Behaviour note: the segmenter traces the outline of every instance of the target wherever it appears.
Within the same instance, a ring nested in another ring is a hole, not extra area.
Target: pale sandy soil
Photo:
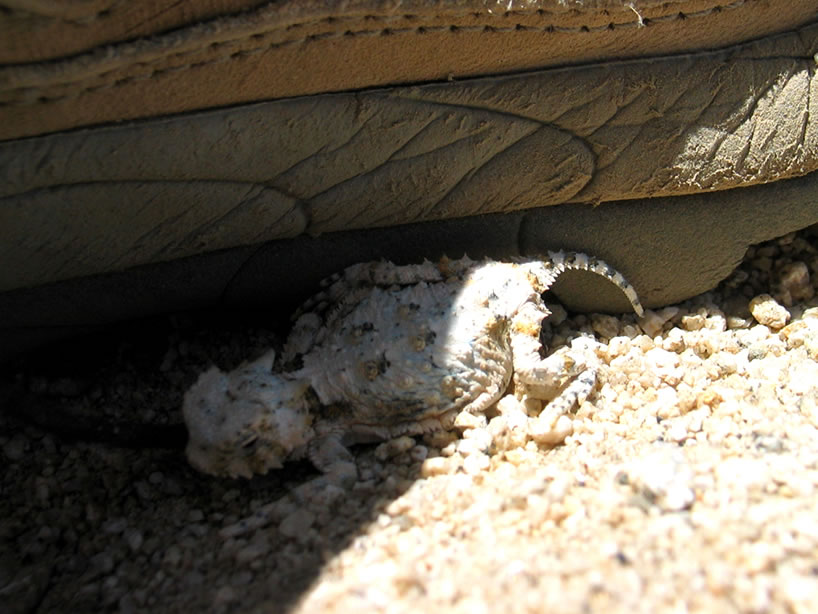
[[[572,417],[562,445],[547,448],[525,440],[486,447],[461,441],[484,441],[475,433],[356,450],[361,480],[353,492],[300,504],[289,492],[316,474],[307,464],[296,464],[254,481],[219,480],[193,472],[184,461],[177,430],[149,425],[179,424],[178,401],[186,386],[211,359],[228,368],[277,339],[274,333],[257,327],[219,327],[177,319],[117,341],[111,358],[80,374],[70,352],[53,352],[51,363],[16,367],[13,376],[36,396],[6,396],[5,408],[44,419],[60,406],[71,416],[49,432],[8,415],[0,416],[0,612],[287,612],[656,612],[815,612],[818,598],[818,239],[808,230],[752,249],[733,277],[715,291],[644,317],[574,316],[555,326],[554,347],[579,333],[594,334],[604,344],[599,356],[603,365],[597,389]],[[90,442],[66,437],[72,426],[86,435],[94,421],[117,425]]]

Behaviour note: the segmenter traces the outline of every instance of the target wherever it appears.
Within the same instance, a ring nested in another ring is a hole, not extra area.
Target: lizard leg
[[[594,349],[595,340],[585,337],[580,337],[572,341],[571,345],[561,348],[545,358],[540,357],[541,344],[539,339],[540,323],[548,313],[543,304],[531,303],[520,310],[513,323],[511,340],[517,389],[515,393],[520,399],[539,400],[551,399],[539,412],[537,416],[529,419],[527,429],[530,437],[540,443],[552,444],[561,443],[572,431],[572,423],[566,415],[583,403],[593,389],[597,378],[596,357]]]

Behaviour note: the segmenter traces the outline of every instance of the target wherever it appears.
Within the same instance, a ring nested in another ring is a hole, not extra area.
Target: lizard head
[[[271,373],[272,357],[270,353],[256,361],[226,373],[214,367],[203,373],[185,395],[182,409],[189,436],[186,452],[189,462],[197,469],[211,475],[248,478],[282,466],[282,462],[299,451],[314,435],[306,398],[308,383],[303,380],[289,379],[282,375]]]

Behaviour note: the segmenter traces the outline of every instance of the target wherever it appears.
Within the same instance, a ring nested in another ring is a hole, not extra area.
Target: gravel
[[[460,421],[458,431],[356,448],[361,480],[350,493],[328,487],[319,498],[304,499],[304,485],[317,474],[300,462],[253,481],[220,480],[198,474],[187,466],[177,439],[160,448],[159,430],[178,427],[181,392],[211,360],[227,368],[277,342],[280,332],[255,324],[227,327],[186,317],[138,327],[117,339],[113,355],[82,371],[62,349],[15,367],[11,376],[29,395],[12,397],[0,419],[0,611],[303,612],[389,611],[506,612],[814,612],[818,594],[818,251],[814,228],[751,248],[735,273],[716,290],[643,316],[571,315],[555,310],[552,348],[584,335],[596,336],[601,367],[598,387],[576,412],[530,432],[516,428],[511,410]],[[55,405],[72,418],[48,429],[31,423],[52,421]],[[108,424],[79,440],[71,424]]]

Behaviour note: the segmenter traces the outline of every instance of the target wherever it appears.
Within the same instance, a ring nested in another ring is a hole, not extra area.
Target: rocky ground
[[[4,386],[0,431],[0,612],[112,611],[189,612],[377,611],[516,612],[815,612],[818,594],[818,230],[809,229],[750,249],[740,268],[715,291],[641,317],[554,314],[554,349],[579,334],[597,336],[602,367],[597,389],[559,429],[561,442],[554,446],[511,435],[500,416],[456,434],[356,448],[361,480],[350,494],[329,493],[320,501],[300,502],[292,490],[316,475],[308,465],[297,463],[252,481],[221,480],[197,474],[185,463],[178,407],[184,390],[211,360],[226,369],[279,340],[280,332],[242,321],[182,316],[135,325],[104,343],[88,340],[39,353],[36,360],[14,365]]]

